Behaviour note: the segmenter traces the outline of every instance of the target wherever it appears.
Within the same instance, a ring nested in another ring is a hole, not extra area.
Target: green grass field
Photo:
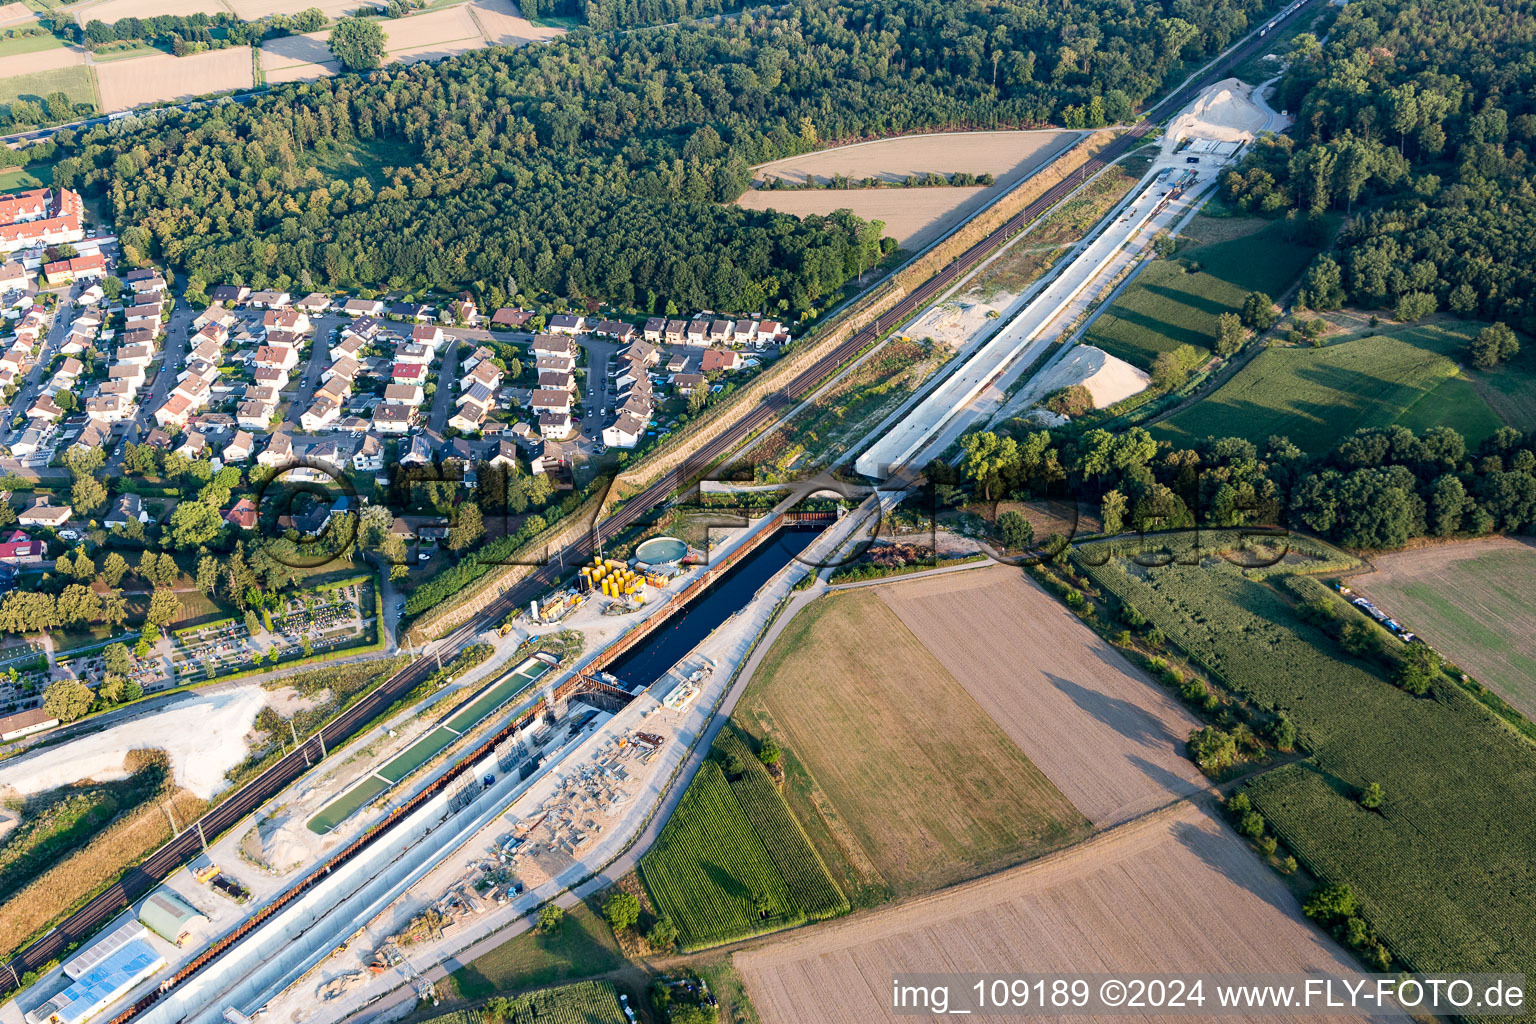
[[[454,972],[452,976],[460,994],[469,999],[482,999],[496,994],[550,984],[567,979],[601,974],[617,969],[626,962],[609,926],[584,904],[567,912],[558,930],[551,934],[529,931],[515,937]]]
[[[1498,416],[1479,396],[1472,383],[1456,374],[1459,351],[1481,325],[1450,321],[1336,341],[1321,348],[1287,347],[1264,350],[1207,398],[1152,427],[1153,436],[1182,444],[1208,436],[1239,436],[1260,443],[1272,435],[1286,436],[1306,451],[1324,451],[1355,429],[1400,423],[1417,431],[1440,425],[1452,426],[1475,445],[1502,425]]]
[[[1536,862],[1531,858],[1530,823],[1536,815],[1536,750],[1455,683],[1442,677],[1427,696],[1417,699],[1386,681],[1375,665],[1347,658],[1329,635],[1299,618],[1291,601],[1272,585],[1251,581],[1224,563],[1146,570],[1113,560],[1102,567],[1083,566],[1097,583],[1134,606],[1216,679],[1265,709],[1282,710],[1294,721],[1309,759],[1263,775],[1251,787],[1254,802],[1280,837],[1316,876],[1352,886],[1367,918],[1396,957],[1416,971],[1536,972]],[[1373,781],[1387,794],[1379,813],[1360,808],[1355,796]]]
[[[78,65],[0,78],[0,103],[8,103],[21,98],[37,100],[57,91],[65,92],[72,102],[81,103],[88,102],[100,106],[93,77],[89,68],[82,65]]]
[[[532,992],[509,999],[500,1016],[494,1018],[477,1010],[459,1010],[425,1020],[421,1024],[484,1024],[492,1019],[513,1024],[626,1024],[626,1019],[615,985],[606,981],[582,981],[574,984]]]
[[[686,950],[697,950],[800,924],[813,914],[831,916],[825,904],[828,889],[840,897],[802,832],[769,831],[775,842],[806,847],[786,858],[795,863],[815,863],[806,873],[793,868],[787,881],[716,760],[705,761],[656,843],[641,860],[640,875],[659,912],[677,924],[680,945]]]
[[[1221,232],[1234,238],[1185,248],[1175,258],[1151,262],[1111,307],[1090,325],[1085,341],[1147,370],[1159,354],[1188,343],[1205,357],[1217,335],[1217,318],[1221,313],[1239,310],[1246,294],[1257,289],[1278,298],[1311,259],[1315,249],[1285,240],[1283,224],[1255,218],[1222,218]],[[1199,236],[1202,218],[1197,218],[1190,232]]]
[[[0,58],[42,51],[60,47],[64,44],[56,37],[48,33],[0,39]]]

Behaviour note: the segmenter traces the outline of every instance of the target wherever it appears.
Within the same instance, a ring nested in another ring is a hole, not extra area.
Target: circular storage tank
[[[671,537],[654,537],[643,542],[635,549],[635,558],[642,563],[652,565],[676,563],[686,556],[688,549],[684,541]]]

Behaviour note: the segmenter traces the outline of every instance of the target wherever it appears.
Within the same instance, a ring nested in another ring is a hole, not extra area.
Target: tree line
[[[1360,429],[1317,458],[1310,458],[1286,438],[1273,436],[1262,446],[1240,438],[1209,438],[1181,449],[1155,439],[1140,426],[1116,435],[1100,428],[1060,440],[1048,431],[980,432],[964,438],[964,456],[955,468],[938,461],[929,467],[933,497],[939,506],[959,504],[968,489],[984,501],[1071,496],[1098,510],[1102,533],[1153,532],[1201,527],[1296,526],[1352,548],[1391,550],[1420,537],[1480,536],[1495,533],[1527,533],[1536,527],[1536,436],[1505,427],[1474,448],[1451,427],[1434,427],[1421,434],[1396,426]]]

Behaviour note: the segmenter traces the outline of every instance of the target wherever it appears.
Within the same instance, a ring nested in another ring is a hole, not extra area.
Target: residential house
[[[294,308],[312,316],[325,312],[331,305],[331,299],[323,293],[311,293],[294,303]]]
[[[410,340],[415,344],[426,346],[435,351],[440,347],[447,337],[439,326],[432,324],[420,324],[412,328]]]
[[[492,328],[514,329],[521,328],[533,316],[532,312],[509,307],[504,307],[497,310],[491,318],[490,324]]]
[[[586,319],[581,316],[565,314],[557,314],[550,317],[547,324],[547,331],[552,334],[575,335],[581,333],[586,327]]]
[[[21,262],[11,261],[0,264],[0,293],[26,290],[32,281],[33,275]]]
[[[118,422],[126,417],[130,404],[123,396],[113,395],[98,395],[86,399],[84,405],[87,416],[93,421],[109,424]]]
[[[307,313],[294,307],[283,309],[269,309],[263,316],[263,327],[268,331],[283,331],[306,336],[312,329],[312,324]]]
[[[551,389],[537,389],[532,392],[531,401],[531,408],[537,413],[556,413],[569,414],[571,407],[571,395],[568,391]]]
[[[427,380],[428,372],[427,366],[417,363],[395,362],[391,370],[391,379],[393,383],[422,385]]]
[[[385,305],[381,300],[369,300],[357,298],[347,300],[342,307],[342,312],[348,315],[362,317],[377,318],[384,315]]]
[[[44,276],[49,286],[83,280],[96,280],[106,275],[105,258],[99,253],[45,264],[43,268]]]
[[[227,464],[242,463],[248,460],[254,452],[254,440],[252,434],[247,430],[243,429],[236,432],[233,439],[224,447],[221,458]]]
[[[622,414],[611,424],[604,428],[601,435],[604,444],[610,447],[634,448],[645,432],[645,421],[632,413],[627,412]]]
[[[234,313],[217,303],[208,307],[193,320],[192,325],[194,329],[200,329],[209,324],[216,324],[227,330],[238,322],[238,318]]]
[[[548,439],[563,439],[571,433],[572,427],[572,420],[568,412],[541,412],[538,418],[539,429],[541,437]]]
[[[383,326],[375,315],[366,315],[361,315],[341,331],[343,336],[354,335],[370,341],[383,331]]]
[[[72,506],[54,504],[51,498],[45,495],[36,498],[32,504],[18,515],[17,522],[19,526],[46,528],[57,530],[70,520],[73,514]]]
[[[323,371],[320,378],[323,383],[335,379],[339,379],[350,385],[354,383],[360,370],[360,365],[356,359],[343,355]]]
[[[247,301],[251,294],[251,289],[243,285],[221,285],[212,289],[208,294],[210,299],[213,303],[228,307],[241,305]]]
[[[50,423],[56,422],[65,415],[65,410],[58,405],[52,396],[45,394],[35,400],[27,412],[27,416],[33,420],[43,419]]]
[[[406,451],[401,455],[399,462],[402,466],[430,464],[433,460],[435,449],[433,441],[424,434],[418,434],[411,437]]]
[[[494,395],[492,389],[482,383],[476,382],[459,396],[456,402],[456,406],[474,405],[484,411],[488,411],[494,404]]]
[[[686,330],[685,342],[690,346],[705,347],[709,344],[709,323],[701,318],[689,321]]]
[[[415,414],[415,406],[397,402],[385,401],[373,409],[372,423],[373,429],[383,434],[397,435],[406,433],[413,425]]]
[[[651,317],[645,322],[642,332],[643,340],[653,344],[661,344],[665,339],[667,320],[663,317]]]
[[[258,465],[271,468],[285,466],[291,463],[294,457],[294,450],[291,437],[285,433],[277,433],[272,436],[266,448],[257,458]]]
[[[418,385],[400,384],[388,384],[385,388],[383,398],[386,403],[394,403],[403,404],[414,408],[424,404],[424,389]]]
[[[481,384],[492,390],[496,389],[501,385],[504,375],[500,368],[490,361],[481,361],[473,369],[461,379],[460,384],[461,389],[467,389],[477,384]],[[557,358],[555,357],[541,357],[545,358]]]
[[[363,357],[360,354],[367,342],[362,336],[355,334],[346,334],[329,347],[329,356],[333,361],[343,356],[347,356],[361,361]]]
[[[103,525],[109,529],[119,528],[127,525],[128,521],[136,521],[143,525],[149,523],[152,517],[145,508],[139,495],[125,492],[114,499],[103,519]]]
[[[532,353],[536,356],[563,356],[574,359],[576,350],[575,342],[567,337],[558,337],[546,334],[535,335],[530,347]]]
[[[636,332],[633,326],[627,323],[609,320],[603,320],[590,327],[590,331],[593,335],[615,339],[626,342],[634,338]]]
[[[278,369],[286,371],[294,369],[298,365],[299,359],[299,353],[297,349],[286,345],[263,345],[258,347],[252,361],[253,365],[259,368]]]
[[[291,296],[287,291],[265,290],[252,293],[248,296],[247,302],[252,307],[262,309],[278,309],[288,306],[291,301]]]
[[[685,344],[687,340],[688,322],[680,319],[671,319],[666,322],[663,337],[667,344]]]
[[[244,496],[222,515],[225,522],[241,530],[253,530],[258,524],[258,508],[254,500],[249,496]]]
[[[188,429],[182,437],[182,443],[174,449],[176,453],[190,459],[197,459],[202,455],[207,446],[205,437],[196,430]]]
[[[275,404],[249,399],[240,403],[237,408],[236,419],[239,426],[247,431],[265,431],[270,424],[275,410]]]
[[[29,565],[43,562],[46,557],[46,545],[44,541],[31,539],[24,531],[14,530],[0,544],[0,564],[13,565]]]
[[[395,318],[414,321],[421,321],[426,319],[431,312],[429,307],[423,304],[400,301],[389,307],[388,315]]]
[[[677,390],[680,395],[686,396],[691,394],[695,387],[706,385],[706,378],[701,373],[676,373],[670,378],[670,382]]]
[[[128,366],[147,367],[153,362],[155,353],[152,346],[141,344],[119,346],[113,358],[115,364]]]
[[[318,431],[334,423],[340,416],[341,406],[329,396],[317,395],[311,407],[300,415],[300,427],[306,431]]]
[[[113,447],[111,426],[96,420],[88,420],[70,444],[71,449],[78,447],[87,448],[101,448],[104,454],[110,454]]]
[[[279,392],[289,384],[289,375],[286,369],[267,367],[257,367],[252,373],[252,377],[256,386],[272,388]]]
[[[558,389],[574,393],[576,389],[575,377],[568,372],[550,371],[539,373],[537,388],[542,389]]]
[[[740,364],[740,354],[734,350],[714,348],[704,350],[701,367],[703,373],[722,372],[728,372],[737,369]]]
[[[160,407],[154,412],[154,418],[161,428],[178,430],[184,427],[194,411],[192,400],[186,394],[176,391],[171,393]]]
[[[158,428],[154,428],[145,438],[143,443],[163,452],[169,451],[172,446],[172,440],[169,434]]]
[[[447,420],[447,425],[464,433],[479,433],[486,421],[487,411],[486,407],[470,402],[458,406],[457,411]]]
[[[435,356],[434,350],[425,345],[412,342],[399,346],[395,353],[395,362],[400,363],[413,363],[428,366],[432,363]]]
[[[384,463],[384,445],[380,438],[370,435],[365,437],[361,445],[352,457],[352,464],[355,471],[362,472],[377,472],[382,471]]]

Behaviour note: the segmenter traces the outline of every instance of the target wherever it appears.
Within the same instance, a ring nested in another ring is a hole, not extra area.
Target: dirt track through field
[[[737,954],[734,963],[764,1024],[853,1024],[946,1019],[895,1015],[890,1011],[892,977],[899,972],[1229,973],[1235,972],[1359,974],[1333,943],[1304,920],[1294,896],[1234,833],[1197,805],[1181,803],[1029,864],[890,908],[815,927]],[[1274,1021],[1280,1017],[1213,1014],[1200,1019]],[[1073,1016],[1071,1022],[1124,1021],[1125,1017]],[[1189,1019],[1136,1016],[1137,1021]]]
[[[1165,690],[1128,664],[1121,655],[1014,567],[1000,566],[875,588],[885,602],[1048,778],[1098,827],[1122,822],[1203,787],[1203,776],[1182,754],[1183,741],[1198,724]]]

